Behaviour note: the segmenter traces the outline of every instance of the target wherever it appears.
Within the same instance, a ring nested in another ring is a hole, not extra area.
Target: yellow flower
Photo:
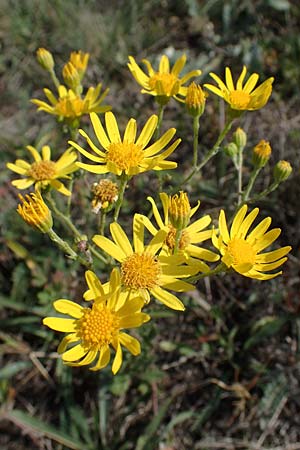
[[[78,72],[80,76],[81,81],[85,73],[88,63],[89,57],[89,53],[85,53],[81,51],[75,52],[77,51],[72,51],[70,57],[70,61],[75,68]]]
[[[103,179],[98,182],[100,183],[95,183],[92,187],[92,191],[93,195],[92,204],[93,212],[97,214],[100,209],[105,209],[115,203],[118,198],[118,188],[117,184],[113,182],[108,179]]]
[[[54,307],[58,312],[71,316],[71,318],[48,317],[43,320],[44,324],[54,330],[68,333],[61,342],[58,348],[58,353],[62,354],[62,359],[67,365],[76,366],[88,365],[96,361],[94,366],[90,370],[96,371],[106,367],[110,360],[110,345],[116,352],[112,366],[112,371],[115,375],[122,365],[122,351],[121,344],[135,356],[141,352],[139,340],[120,330],[139,327],[150,319],[148,315],[140,311],[145,302],[138,296],[126,302],[120,300],[120,275],[118,270],[114,269],[111,274],[108,293],[105,293],[102,284],[93,272],[87,271],[85,275],[87,283],[95,300],[91,307],[85,307],[66,299],[60,299],[54,302]]]
[[[200,85],[198,85],[194,82],[193,82],[188,86],[185,101],[186,106],[188,113],[195,117],[201,116],[204,112],[207,94],[202,89]]]
[[[184,304],[174,295],[165,289],[170,289],[178,292],[182,292],[194,289],[192,285],[179,279],[193,275],[199,271],[199,265],[195,264],[187,265],[183,265],[184,259],[182,256],[174,255],[175,256],[157,255],[163,244],[168,233],[164,230],[158,231],[148,245],[144,245],[144,226],[140,215],[135,214],[133,224],[133,239],[134,249],[129,241],[127,236],[119,224],[115,222],[110,225],[110,229],[113,241],[101,235],[94,235],[93,240],[97,246],[121,263],[121,280],[124,292],[130,295],[141,295],[145,300],[145,302],[149,302],[151,294],[159,301],[171,308],[177,310],[184,310]]]
[[[71,62],[68,62],[68,63],[64,65],[62,73],[63,75],[64,81],[68,87],[70,87],[76,94],[81,81],[79,74],[77,70]]]
[[[261,167],[261,168],[265,166],[271,155],[272,150],[270,145],[268,141],[262,140],[254,147],[253,152],[253,162],[256,166]]]
[[[175,127],[170,129],[154,143],[147,147],[148,144],[156,129],[158,119],[156,115],[152,115],[148,120],[141,132],[140,136],[136,140],[137,127],[135,119],[130,119],[126,127],[123,139],[121,138],[118,126],[114,114],[110,112],[105,114],[106,133],[97,115],[93,113],[90,116],[96,137],[104,150],[98,148],[83,130],[79,130],[80,134],[84,137],[91,148],[96,155],[87,151],[75,142],[69,140],[69,143],[85,156],[97,164],[87,164],[79,162],[76,164],[87,171],[99,174],[104,174],[110,172],[118,175],[124,174],[131,176],[150,170],[159,170],[172,169],[177,167],[177,163],[165,160],[175,149],[181,140],[177,139],[169,148],[161,153],[158,153],[170,142],[176,131]]]
[[[48,71],[52,71],[54,67],[54,60],[52,55],[49,51],[44,48],[39,48],[36,53],[38,62],[44,69]]]
[[[260,209],[256,208],[246,216],[247,210],[247,205],[244,205],[235,216],[229,233],[226,222],[225,214],[222,209],[219,217],[219,238],[214,232],[212,237],[213,243],[217,249],[221,252],[222,257],[222,261],[228,268],[232,268],[237,272],[247,277],[262,280],[267,280],[280,275],[282,271],[269,274],[264,273],[275,269],[282,265],[288,259],[285,257],[292,248],[288,246],[266,253],[261,253],[264,249],[272,244],[277,239],[282,231],[278,228],[267,231],[271,223],[271,218],[268,217],[263,220],[248,234],[248,232]]]
[[[37,99],[33,99],[30,101],[38,106],[38,111],[44,111],[49,114],[57,116],[59,121],[65,120],[67,123],[71,123],[76,120],[78,121],[82,115],[87,114],[91,112],[100,113],[111,110],[111,106],[107,105],[101,105],[109,90],[108,88],[100,95],[102,85],[98,84],[96,88],[92,87],[89,88],[86,94],[83,98],[75,93],[70,88],[69,90],[64,86],[60,84],[58,91],[58,98],[47,88],[43,89],[45,94],[50,103],[49,104],[44,101]]]
[[[75,163],[77,156],[75,152],[70,148],[64,152],[62,156],[56,161],[51,161],[51,151],[49,146],[43,146],[41,154],[32,146],[26,146],[27,149],[31,154],[34,160],[31,164],[24,160],[19,159],[14,162],[16,163],[7,163],[7,167],[14,172],[25,177],[21,179],[13,180],[11,184],[21,190],[26,189],[34,184],[36,190],[44,189],[50,186],[63,194],[68,196],[72,194],[63,184],[58,178],[63,178],[70,179],[69,175],[78,169]]]
[[[214,262],[219,259],[219,255],[207,249],[195,245],[212,238],[212,230],[203,230],[211,223],[211,217],[206,215],[195,221],[183,229],[179,245],[179,251],[183,254],[187,261],[191,262],[195,258],[198,260],[199,270],[204,272],[209,270],[209,268],[206,264],[199,260]],[[158,210],[156,203],[152,197],[148,197],[153,209],[153,214],[157,224],[158,230],[146,216],[140,216],[145,226],[152,235],[154,235],[160,230],[165,230],[167,232],[161,254],[164,255],[172,255],[175,247],[175,240],[176,230],[170,221],[170,210],[169,210],[171,198],[165,193],[159,193],[163,207],[164,217],[161,216]],[[190,218],[193,216],[200,206],[200,201],[190,212]]]
[[[246,66],[244,66],[236,84],[236,88],[234,85],[230,68],[226,67],[225,75],[226,85],[215,73],[210,73],[210,76],[215,80],[219,87],[209,84],[205,84],[204,86],[211,91],[225,100],[229,104],[232,109],[241,111],[248,110],[257,110],[265,106],[271,94],[272,90],[273,77],[266,79],[261,85],[254,89],[259,79],[259,75],[255,73],[250,76],[243,87],[243,83],[247,72]]]
[[[129,56],[129,61],[128,66],[135,79],[143,88],[140,92],[147,93],[154,96],[159,97],[163,100],[163,103],[167,103],[170,98],[173,97],[177,100],[183,102],[187,92],[187,87],[183,86],[188,80],[201,74],[201,70],[196,70],[189,72],[181,78],[178,77],[184,67],[186,62],[186,55],[184,54],[176,61],[170,72],[170,65],[168,57],[164,55],[161,57],[158,71],[155,72],[150,62],[146,59],[142,60],[146,67],[148,72],[148,75],[138,66],[135,60],[132,56]]]
[[[42,232],[42,233],[46,233],[52,228],[53,224],[51,212],[43,200],[40,192],[25,195],[26,201],[20,193],[19,197],[23,204],[18,204],[17,211],[24,221],[31,226],[36,229]]]

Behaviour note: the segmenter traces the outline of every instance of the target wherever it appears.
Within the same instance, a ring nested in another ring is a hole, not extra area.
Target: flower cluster
[[[144,123],[139,132],[136,119],[128,118],[123,134],[110,106],[102,104],[108,89],[101,94],[101,85],[89,88],[84,96],[82,82],[87,69],[89,53],[72,52],[62,71],[64,85],[59,82],[54,71],[55,63],[51,53],[42,48],[37,51],[38,62],[50,74],[57,89],[57,96],[48,89],[43,89],[49,103],[37,99],[31,100],[42,110],[55,116],[69,126],[71,136],[70,147],[55,160],[51,159],[51,148],[45,144],[40,151],[31,145],[26,147],[33,159],[31,163],[22,159],[6,164],[8,168],[23,177],[12,181],[15,187],[22,190],[34,186],[35,191],[23,196],[17,210],[22,219],[33,228],[47,234],[69,258],[78,261],[86,267],[85,277],[88,288],[82,296],[86,304],[65,299],[56,300],[53,305],[58,315],[44,318],[43,323],[53,330],[66,333],[57,349],[65,364],[73,366],[90,366],[90,370],[100,370],[108,365],[113,350],[112,372],[116,375],[122,364],[122,346],[135,356],[141,352],[140,341],[125,331],[142,326],[150,320],[148,305],[154,302],[177,311],[184,311],[186,306],[179,294],[195,289],[195,283],[202,278],[231,271],[248,278],[267,280],[283,274],[277,270],[286,260],[291,247],[287,246],[264,252],[278,237],[281,231],[278,227],[270,230],[271,218],[267,217],[253,226],[259,211],[257,207],[248,212],[248,203],[256,178],[271,158],[271,147],[268,141],[262,140],[254,147],[252,154],[252,169],[247,185],[243,183],[243,157],[247,144],[247,134],[239,127],[233,135],[233,140],[226,145],[225,152],[233,161],[238,173],[238,182],[235,208],[229,228],[223,208],[219,213],[219,221],[214,224],[210,214],[199,212],[200,200],[192,207],[189,196],[199,198],[195,191],[188,195],[188,181],[218,152],[234,121],[245,111],[253,111],[264,107],[271,95],[273,78],[269,78],[257,87],[258,74],[251,74],[245,83],[247,70],[244,66],[235,86],[229,67],[225,72],[225,83],[214,73],[210,74],[218,86],[207,84],[202,87],[194,82],[185,87],[189,79],[202,75],[200,70],[194,70],[181,77],[187,58],[183,54],[170,69],[169,57],[162,55],[157,72],[148,60],[143,60],[147,73],[140,68],[133,57],[129,56],[128,67],[134,78],[142,87],[142,92],[154,96],[159,105],[159,115],[153,114]],[[181,142],[181,138],[174,138],[177,130],[172,127],[160,133],[164,109],[172,97],[183,104],[193,119],[193,168],[185,180],[171,188],[176,193],[172,195],[161,188],[164,179],[160,177],[158,196],[160,203],[149,195],[149,214],[135,213],[132,219],[132,240],[128,235],[128,226],[121,226],[118,221],[128,183],[132,178],[151,171],[160,173],[177,167],[176,158],[173,154]],[[100,177],[90,186],[88,207],[100,217],[99,228],[90,237],[78,231],[70,216],[58,209],[51,195],[52,189],[70,198],[76,170],[78,179],[85,174],[85,184],[89,183],[90,173]],[[225,100],[230,109],[224,129],[198,166],[198,140],[199,120],[204,112],[208,94],[204,88]],[[267,190],[258,194],[258,200],[271,192],[290,175],[292,170],[288,161],[279,161],[274,168],[274,180]],[[74,235],[74,241],[71,245],[54,232],[51,208],[56,216]],[[80,118],[89,113],[94,136],[82,129],[78,129]],[[100,265],[101,269],[112,266],[108,281],[104,285],[96,275]],[[109,225],[110,237],[105,236],[106,217],[112,210],[113,216]],[[62,183],[62,179],[69,180],[68,187]],[[77,140],[77,130],[84,142]],[[97,115],[105,112],[104,119]],[[186,184],[187,190],[180,190]]]

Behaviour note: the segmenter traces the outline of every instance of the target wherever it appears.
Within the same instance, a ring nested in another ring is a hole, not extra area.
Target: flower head
[[[198,117],[202,115],[204,111],[205,107],[206,99],[207,95],[202,89],[200,85],[198,85],[194,82],[193,82],[188,86],[185,100],[186,108],[189,113],[190,114],[195,117]]]
[[[41,154],[33,146],[26,146],[27,149],[31,154],[34,160],[31,164],[24,160],[19,159],[14,162],[16,163],[7,163],[7,167],[11,170],[25,177],[23,178],[12,181],[12,185],[16,186],[19,189],[26,189],[34,184],[36,189],[37,190],[44,189],[49,186],[55,189],[65,195],[70,195],[71,193],[58,178],[70,178],[69,175],[78,169],[75,163],[77,156],[71,147],[64,152],[62,156],[56,161],[51,161],[51,150],[49,146],[43,146]]]
[[[71,89],[68,90],[65,86],[60,85],[58,91],[58,99],[49,89],[45,88],[44,91],[49,103],[38,99],[36,99],[30,101],[38,106],[38,111],[44,111],[49,114],[57,116],[59,121],[66,121],[67,123],[79,125],[77,124],[82,115],[93,112],[100,113],[111,110],[111,106],[101,104],[109,91],[107,88],[100,96],[102,86],[100,82],[96,88],[90,87],[84,97],[82,97]]]
[[[53,222],[51,212],[43,200],[43,199],[39,191],[35,193],[27,194],[24,198],[20,193],[19,197],[22,203],[17,206],[17,211],[24,221],[29,225],[43,233],[47,233],[53,226]]]
[[[277,163],[274,168],[273,174],[274,176],[275,182],[280,183],[287,180],[291,174],[292,172],[292,168],[291,164],[288,161],[282,160],[278,162]]]
[[[48,317],[43,320],[44,324],[54,330],[69,333],[63,339],[58,348],[58,353],[62,354],[62,359],[67,365],[78,366],[88,365],[97,360],[91,370],[99,370],[107,366],[110,360],[110,347],[113,347],[116,352],[112,366],[112,371],[115,375],[122,365],[122,351],[121,344],[135,356],[140,353],[140,344],[138,340],[121,330],[138,327],[151,319],[148,315],[140,311],[145,301],[137,296],[129,301],[124,301],[120,297],[120,275],[118,270],[114,269],[111,274],[108,293],[105,293],[102,284],[93,272],[87,271],[85,277],[94,301],[91,307],[84,307],[67,299],[61,299],[54,302],[54,308],[59,312],[71,316],[71,318]]]
[[[81,81],[85,73],[88,63],[89,57],[89,53],[85,53],[81,51],[75,52],[77,51],[72,51],[70,57],[70,62],[75,68],[79,74]]]
[[[271,155],[272,150],[270,145],[268,141],[262,140],[254,147],[253,152],[253,162],[256,166],[260,167],[264,167],[269,159]]]
[[[192,263],[189,265],[184,265],[184,257],[176,255],[172,256],[160,255],[158,254],[164,243],[167,233],[164,229],[157,232],[148,245],[144,245],[144,228],[143,221],[140,215],[136,214],[134,217],[133,228],[133,241],[134,245],[133,248],[126,234],[119,224],[115,222],[110,225],[110,229],[113,241],[103,236],[95,235],[93,238],[94,243],[111,256],[121,263],[121,281],[125,293],[131,295],[141,295],[148,303],[150,299],[150,294],[170,308],[177,310],[185,310],[182,302],[173,294],[165,289],[170,289],[179,292],[187,291],[194,288],[192,285],[180,279],[193,275],[199,271],[199,265]]]
[[[80,134],[84,137],[95,154],[89,152],[73,141],[68,142],[81,153],[97,164],[88,164],[77,162],[78,166],[90,172],[101,174],[110,172],[119,175],[124,173],[128,176],[132,176],[150,170],[157,170],[172,169],[177,167],[177,163],[165,160],[175,149],[181,140],[177,139],[169,148],[162,152],[161,151],[170,142],[176,131],[175,127],[170,129],[154,143],[147,147],[148,144],[155,131],[158,119],[156,115],[152,115],[146,123],[139,137],[136,140],[137,127],[135,119],[130,119],[126,127],[123,138],[121,138],[116,119],[113,113],[109,112],[105,114],[106,133],[100,120],[96,114],[90,115],[95,134],[104,151],[97,147],[83,130],[80,130]]]
[[[181,230],[187,227],[190,220],[191,209],[187,193],[180,191],[179,195],[177,194],[169,198],[169,213],[170,221],[174,228]]]
[[[207,249],[200,247],[196,245],[212,238],[212,230],[205,230],[211,221],[210,215],[206,215],[201,218],[196,220],[190,224],[183,228],[179,244],[179,254],[184,256],[186,260],[191,263],[195,258],[197,260],[198,270],[204,272],[209,270],[209,266],[202,261],[216,262],[220,256]],[[170,218],[170,208],[171,198],[165,193],[160,193],[160,197],[163,207],[164,216],[162,217],[154,200],[152,197],[147,197],[152,206],[153,213],[157,226],[157,227],[153,225],[151,221],[146,216],[140,215],[141,219],[148,230],[153,236],[160,230],[165,230],[167,234],[166,235],[161,252],[161,255],[172,255],[175,247],[176,228],[172,224]],[[190,209],[189,218],[191,219],[198,209],[200,205],[200,201],[196,206]]]
[[[75,67],[71,62],[68,62],[68,63],[64,65],[62,73],[63,75],[64,81],[68,87],[72,89],[75,93],[77,90],[80,85],[81,80],[79,74],[79,73]]]
[[[262,280],[270,279],[280,275],[282,271],[269,274],[265,273],[273,270],[279,267],[287,260],[286,256],[292,248],[288,246],[266,253],[261,253],[264,249],[272,244],[277,239],[282,231],[278,228],[267,231],[271,223],[271,218],[268,217],[263,220],[248,234],[250,228],[259,212],[257,207],[247,215],[247,205],[244,205],[235,216],[229,233],[226,222],[225,213],[221,210],[219,218],[219,237],[214,233],[212,237],[213,243],[219,250],[222,256],[222,261],[228,268],[232,268],[237,272],[247,277]]]
[[[143,88],[140,92],[147,93],[156,97],[163,103],[167,103],[172,96],[179,101],[184,101],[187,91],[187,87],[183,86],[188,80],[201,74],[201,70],[196,70],[189,72],[181,78],[179,78],[180,73],[184,67],[186,62],[186,55],[182,55],[175,63],[171,70],[169,60],[167,56],[163,55],[160,60],[158,72],[154,70],[150,62],[146,59],[142,60],[146,67],[148,72],[148,75],[138,66],[135,60],[132,56],[129,56],[129,61],[128,66],[132,74],[136,80]]]
[[[49,51],[44,48],[39,48],[36,53],[38,62],[45,70],[49,71],[53,70],[54,66],[54,60],[52,55]]]
[[[98,182],[100,183],[95,183],[92,187],[93,198],[92,201],[93,212],[98,213],[100,209],[106,209],[115,202],[118,198],[118,188],[117,184],[113,182],[108,179],[103,179]]]
[[[205,84],[204,86],[211,91],[225,100],[229,104],[232,109],[242,111],[249,110],[257,110],[262,108],[267,102],[271,94],[272,90],[273,77],[269,78],[254,90],[259,78],[259,75],[255,73],[250,76],[243,87],[243,83],[247,72],[246,66],[244,66],[235,87],[234,85],[230,68],[226,66],[225,76],[226,84],[214,73],[210,73],[210,76],[215,80],[219,87],[209,84]]]

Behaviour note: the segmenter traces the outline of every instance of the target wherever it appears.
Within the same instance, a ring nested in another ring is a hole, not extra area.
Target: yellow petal
[[[145,249],[146,252],[154,256],[162,246],[166,237],[167,233],[165,230],[159,230],[156,234],[152,239]]]
[[[111,142],[116,143],[122,142],[121,141],[121,139],[116,119],[113,113],[108,111],[105,115],[105,120],[107,132],[109,138]]]
[[[47,317],[43,319],[43,324],[56,331],[67,332],[75,332],[77,328],[76,325],[77,321],[73,319],[69,319],[54,317]]]
[[[143,150],[144,149],[150,140],[154,133],[157,126],[158,119],[158,115],[152,115],[148,120],[144,126],[140,135],[136,142],[136,145],[141,145]]]
[[[248,209],[247,205],[243,205],[236,214],[233,220],[230,232],[230,237],[232,240],[235,236],[239,236],[240,230],[240,228]]]
[[[287,246],[276,250],[269,252],[257,255],[256,257],[256,261],[259,263],[267,263],[276,261],[291,251],[292,247],[288,246]]]
[[[84,356],[85,356],[88,351],[89,350],[85,348],[80,344],[77,345],[73,347],[69,350],[62,354],[62,360],[68,362],[68,361],[72,362],[78,360]]]
[[[98,278],[95,273],[90,270],[89,270],[85,272],[85,277],[89,290],[86,291],[83,296],[85,300],[89,301],[90,300],[98,298],[103,298],[105,295],[101,281]]]
[[[122,251],[122,252],[126,257],[134,253],[131,245],[128,239],[126,234],[122,228],[118,223],[114,222],[110,225],[110,231],[113,238],[113,239],[117,245]]]
[[[226,84],[229,91],[234,91],[235,89],[233,82],[231,71],[229,67],[226,67],[225,72],[225,74]]]
[[[136,120],[132,118],[131,118],[128,123],[125,130],[123,140],[123,142],[132,143],[134,143],[136,138],[137,127]]]
[[[81,306],[69,300],[65,299],[59,299],[53,303],[53,305],[56,310],[57,311],[61,313],[70,315],[70,316],[75,318],[78,319],[82,317],[84,312],[84,308]]]
[[[132,354],[135,356],[138,356],[136,355],[140,354],[141,350],[140,342],[135,338],[125,333],[120,333],[119,335],[119,339],[120,343],[124,345],[130,352]]]
[[[110,255],[115,259],[120,262],[122,262],[126,259],[126,255],[121,248],[107,238],[103,236],[99,235],[95,235],[92,239],[95,244],[104,251]]]
[[[170,293],[159,287],[157,287],[151,290],[151,294],[158,300],[164,304],[171,309],[183,311],[185,308],[182,302],[174,295]]]
[[[219,216],[219,226],[220,234],[223,240],[226,244],[228,243],[230,239],[226,221],[226,218],[224,210],[221,210]]]
[[[106,367],[110,360],[110,349],[108,345],[105,345],[101,347],[98,361],[97,362],[94,367],[90,368],[91,371],[96,371]]]
[[[110,142],[105,131],[99,118],[96,113],[92,113],[91,112],[90,117],[94,130],[95,134],[102,147],[106,149],[110,146]]]
[[[58,347],[57,351],[59,354],[64,353],[67,347],[70,343],[73,343],[79,341],[80,339],[77,333],[73,333],[65,336],[60,343]]]
[[[122,364],[122,349],[119,341],[118,340],[117,348],[114,360],[112,366],[112,371],[114,375],[118,372]]]

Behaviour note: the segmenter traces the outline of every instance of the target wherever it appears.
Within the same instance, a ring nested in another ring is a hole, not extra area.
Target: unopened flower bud
[[[37,60],[42,67],[46,70],[49,71],[53,70],[54,66],[54,60],[52,55],[49,51],[44,48],[39,48],[36,53],[37,59]]]
[[[179,194],[180,195],[176,194],[170,198],[169,203],[169,218],[172,225],[178,230],[182,230],[188,226],[190,219],[191,209],[187,194],[181,190]]]
[[[245,148],[247,141],[247,135],[245,131],[241,128],[239,127],[233,134],[233,141],[237,146],[240,151],[241,151]]]
[[[101,209],[105,209],[112,205],[118,198],[118,188],[117,184],[113,182],[108,179],[102,179],[99,183],[95,183],[92,187],[93,198],[92,201],[92,208],[93,212],[97,214]]]
[[[288,179],[288,178],[292,172],[292,167],[291,165],[288,161],[282,160],[278,162],[277,163],[274,168],[273,174],[274,176],[275,182],[280,183]]]
[[[268,141],[262,140],[254,147],[253,152],[253,164],[258,167],[264,167],[269,159],[271,155],[272,151],[271,147]]]
[[[20,200],[24,203],[18,205],[17,211],[26,223],[43,233],[47,233],[53,226],[53,222],[51,212],[45,203],[39,191],[35,193],[27,194],[24,198],[20,193],[19,196]]]
[[[203,113],[205,108],[205,104],[207,95],[202,89],[200,85],[198,85],[194,82],[192,82],[188,87],[186,96],[185,100],[186,108],[189,114],[195,117],[201,116]]]
[[[68,62],[68,63],[64,65],[62,73],[66,85],[76,92],[77,89],[80,84],[80,77],[78,72],[71,62]]]
[[[237,145],[233,142],[231,142],[226,146],[225,145],[224,150],[225,154],[232,158],[236,157],[236,156],[238,153],[238,149]]]

